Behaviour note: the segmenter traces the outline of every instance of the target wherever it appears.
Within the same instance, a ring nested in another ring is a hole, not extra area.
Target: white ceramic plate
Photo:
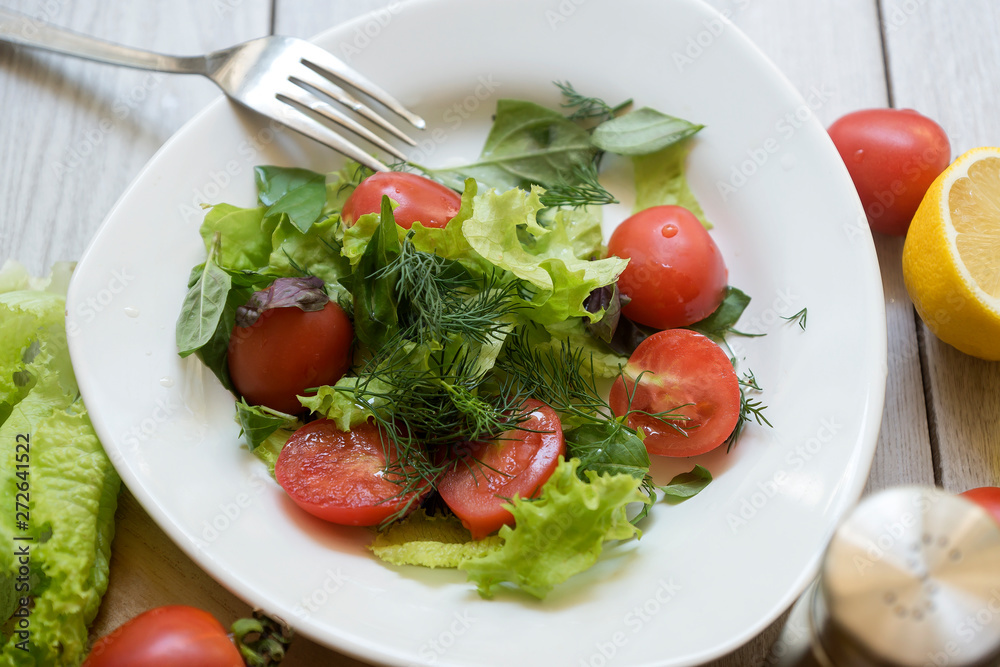
[[[151,161],[107,219],[77,268],[69,294],[68,323],[74,366],[95,426],[128,487],[164,530],[209,573],[245,600],[287,620],[305,635],[365,660],[394,664],[483,665],[692,665],[723,654],[751,638],[789,606],[811,577],[836,522],[861,494],[876,444],[886,373],[885,321],[877,262],[855,191],[830,141],[804,101],[742,34],[712,10],[694,0],[570,2],[432,0],[396,5],[379,18],[363,18],[325,33],[318,39],[429,119],[417,161],[438,165],[476,156],[497,98],[505,96],[556,104],[555,78],[614,103],[628,98],[705,125],[689,158],[689,178],[711,221],[734,283],[754,297],[740,328],[767,336],[735,340],[733,346],[764,387],[772,428],[751,427],[733,452],[700,457],[718,478],[705,492],[680,506],[656,506],[641,541],[608,549],[598,565],[540,602],[512,592],[484,602],[459,572],[387,567],[366,552],[369,532],[324,524],[296,510],[254,457],[239,445],[231,398],[196,360],[176,357],[173,335],[190,268],[205,256],[199,236],[200,202],[254,203],[253,165],[272,163],[330,170],[340,159],[219,101],[187,125]],[[663,460],[653,466],[661,482],[692,462]],[[624,163],[613,186],[626,203],[631,193]],[[807,331],[781,319],[808,307]],[[608,228],[628,210],[623,206],[607,214]]]

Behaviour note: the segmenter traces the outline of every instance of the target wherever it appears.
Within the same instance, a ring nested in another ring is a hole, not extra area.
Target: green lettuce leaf
[[[0,294],[0,410],[0,501],[13,512],[9,521],[0,523],[0,584],[17,595],[0,600],[6,615],[0,619],[0,664],[19,666],[76,666],[82,661],[88,647],[87,625],[94,619],[107,586],[110,547],[114,531],[114,514],[120,482],[93,429],[78,392],[69,359],[64,326],[65,300],[58,294],[34,291],[17,291]],[[16,485],[26,482],[31,487],[27,526],[19,528],[14,522]],[[22,599],[31,596],[30,641],[16,635]],[[31,576],[19,580],[19,564],[14,552],[25,547],[29,549]],[[29,441],[26,464],[17,444]],[[27,585],[26,591],[17,591],[17,585]]]
[[[221,249],[217,261],[220,266],[235,271],[259,271],[267,267],[272,248],[271,237],[278,220],[277,216],[266,217],[264,207],[242,208],[223,203],[212,206],[199,230],[208,252],[214,243],[216,231],[221,235]]]
[[[708,230],[713,226],[707,221],[700,205],[688,185],[684,169],[685,159],[690,149],[690,140],[685,140],[670,145],[654,153],[632,157],[636,192],[636,200],[633,212],[660,205],[679,205],[691,211]]]
[[[422,509],[418,509],[401,521],[392,524],[384,531],[378,533],[369,548],[381,560],[397,565],[414,565],[435,568],[457,568],[462,561],[486,555],[500,548],[501,540],[499,536],[490,536],[480,540],[472,540],[470,533],[453,514],[443,515],[429,515]]]
[[[350,264],[341,252],[341,241],[337,239],[336,229],[340,226],[339,216],[332,216],[312,225],[305,234],[290,222],[287,216],[282,215],[272,234],[272,251],[269,258],[269,274],[290,277],[306,275],[316,276],[324,280],[327,292],[335,302],[348,295],[338,281],[350,273]]]
[[[515,517],[515,527],[504,526],[499,533],[504,545],[495,552],[461,562],[459,568],[467,571],[483,597],[491,597],[495,589],[505,582],[514,584],[535,597],[542,598],[556,585],[589,568],[596,562],[606,541],[628,539],[642,533],[629,522],[625,509],[632,502],[646,503],[649,499],[639,491],[642,480],[627,474],[599,475],[592,471],[585,471],[586,482],[578,477],[579,460],[564,461],[561,457],[559,464],[536,500],[526,500],[515,497],[508,508]]]
[[[347,431],[369,419],[372,415],[371,409],[355,402],[353,394],[346,390],[353,391],[362,381],[366,386],[366,390],[375,393],[384,393],[392,388],[376,378],[351,376],[344,376],[334,386],[326,385],[319,387],[314,395],[299,396],[299,402],[305,407],[323,417],[335,421],[340,430]],[[374,407],[380,406],[382,402],[374,401]]]

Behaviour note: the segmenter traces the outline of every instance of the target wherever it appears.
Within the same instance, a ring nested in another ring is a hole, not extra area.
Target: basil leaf
[[[624,115],[604,121],[594,129],[591,139],[594,145],[605,151],[626,156],[643,155],[653,153],[693,135],[705,127],[691,123],[685,120],[667,115],[648,107],[644,107]]]
[[[211,249],[206,262],[202,265],[200,274],[196,275],[192,272],[193,281],[185,298],[176,326],[175,337],[180,356],[185,357],[198,350],[208,343],[217,329],[224,310],[231,287],[231,276],[216,263],[216,256],[219,246],[218,236]]]
[[[592,470],[600,474],[618,474],[623,473],[642,480],[649,472],[650,460],[645,446],[640,438],[617,421],[611,420],[606,422],[586,424],[566,432],[565,437],[569,458],[579,458],[581,462],[580,475],[585,470]]]
[[[402,251],[389,197],[383,195],[380,221],[351,275],[340,282],[353,294],[354,328],[357,339],[374,350],[379,349],[399,333],[399,324],[397,312],[399,269],[392,264]]]
[[[684,163],[690,147],[690,141],[680,141],[653,153],[632,157],[636,195],[636,201],[632,212],[636,213],[647,208],[662,205],[679,205],[691,211],[708,230],[713,227],[705,218],[704,212],[688,185],[684,171]]]
[[[301,168],[287,168],[272,166],[259,166],[254,169],[260,203],[269,207],[265,213],[265,217],[287,214],[292,224],[305,234],[320,216],[326,203],[326,187],[324,175]]]
[[[233,285],[228,294],[217,326],[208,342],[196,351],[197,355],[216,376],[225,388],[232,391],[233,387],[228,368],[228,348],[235,321],[237,309],[248,301],[253,292],[253,288]]]
[[[721,339],[730,332],[750,302],[750,297],[739,289],[731,286],[727,286],[724,298],[715,311],[706,318],[687,327],[693,330],[715,339]]]
[[[261,406],[251,406],[241,397],[236,404],[237,419],[241,427],[241,435],[244,436],[251,452],[252,452],[278,429],[284,427],[293,427],[297,422],[296,417]]]
[[[701,492],[714,479],[709,470],[700,465],[696,465],[692,470],[686,473],[682,473],[672,478],[668,484],[658,488],[665,493],[664,500],[669,504],[675,504],[692,497]]]
[[[431,171],[436,175],[450,181],[450,185],[461,188],[461,182],[470,177],[500,191],[535,184],[548,188],[563,183],[578,169],[583,169],[590,165],[597,151],[591,142],[589,133],[557,112],[528,101],[503,99],[498,102],[495,120],[479,159],[471,164],[459,167]]]

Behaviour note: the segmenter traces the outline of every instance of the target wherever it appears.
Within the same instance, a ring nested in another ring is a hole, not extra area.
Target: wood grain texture
[[[913,108],[938,121],[949,135],[955,157],[974,146],[999,146],[1000,140],[1000,47],[995,34],[1000,21],[1000,6],[991,0],[971,0],[959,4],[897,0],[883,0],[883,12],[889,65],[896,107]],[[925,388],[940,484],[950,491],[962,491],[976,486],[1000,485],[1000,362],[988,362],[970,357],[941,342],[920,322],[923,345]]]

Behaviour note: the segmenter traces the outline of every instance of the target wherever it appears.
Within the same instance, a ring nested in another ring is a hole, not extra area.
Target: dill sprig
[[[758,425],[765,425],[773,427],[767,418],[763,415],[763,410],[767,407],[758,399],[747,396],[749,391],[762,391],[752,371],[748,371],[739,381],[741,398],[740,413],[733,431],[724,442],[728,453],[736,443],[750,419],[754,419]]]
[[[576,208],[591,205],[602,205],[614,203],[618,203],[617,199],[601,185],[598,179],[598,170],[596,162],[592,162],[584,166],[578,166],[574,168],[571,179],[548,188],[539,198],[542,204],[547,207],[572,207]]]
[[[571,120],[595,120],[599,123],[614,117],[620,112],[632,104],[631,97],[613,108],[600,98],[585,96],[576,91],[572,84],[567,81],[556,81],[552,83],[560,89],[564,98],[561,107],[574,110],[566,116]]]
[[[797,322],[802,331],[806,330],[807,318],[807,308],[802,308],[800,311],[788,317],[782,316],[782,319],[791,322]]]

